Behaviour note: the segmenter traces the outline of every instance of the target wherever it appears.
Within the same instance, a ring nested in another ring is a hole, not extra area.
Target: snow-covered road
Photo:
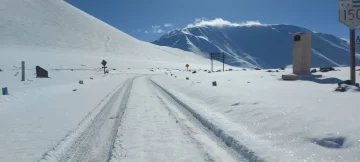
[[[0,156],[3,161],[26,161],[57,162],[57,161],[120,162],[134,161],[138,162],[163,161],[180,162],[191,161],[230,162],[253,161],[265,162],[310,161],[358,161],[357,125],[346,124],[356,122],[356,115],[349,115],[357,113],[356,98],[358,93],[342,93],[328,92],[334,85],[319,85],[308,81],[290,82],[279,82],[273,73],[264,78],[268,72],[258,71],[240,71],[221,73],[192,73],[173,70],[172,77],[167,69],[129,70],[113,71],[107,76],[91,71],[53,71],[54,75],[52,79],[39,79],[19,85],[25,87],[12,90],[11,95],[0,97]],[[263,88],[271,84],[276,90],[280,85],[288,88],[288,95],[281,96],[282,100],[277,99],[279,92],[273,90],[275,95],[260,94],[262,88],[257,85],[258,77],[266,82]],[[290,104],[292,94],[298,87],[302,87],[298,99],[305,102],[295,107]],[[317,141],[339,140],[340,148],[330,148]],[[330,101],[340,96],[348,106],[341,109],[333,108],[339,103]],[[316,90],[317,97],[301,97],[306,96]],[[218,80],[218,87],[211,86],[211,80]],[[341,77],[342,72],[327,73]],[[338,131],[337,136],[324,133]],[[84,79],[84,84],[76,83],[79,79]],[[309,126],[313,129],[301,131]],[[328,123],[333,123],[334,127],[330,127]],[[186,79],[190,74],[191,80]],[[329,118],[329,114],[336,114]],[[303,105],[302,109],[297,108]]]
[[[44,154],[41,161],[89,161],[93,162],[108,161],[134,161],[141,162],[158,161],[181,162],[194,161],[203,162],[205,161],[220,162],[224,161],[231,162],[243,161],[242,157],[234,151],[227,147],[225,143],[219,139],[180,104],[176,101],[155,83],[151,81],[149,76],[143,76],[129,78],[112,92],[107,101],[85,117],[76,129],[72,133],[65,136],[63,140],[51,150]]]
[[[127,108],[121,123],[121,127],[118,132],[118,137],[115,143],[111,161],[131,161],[144,162],[153,161],[172,162],[176,161],[180,162],[195,161],[223,161],[232,162],[239,161],[239,158],[235,156],[215,139],[199,124],[187,114],[181,110],[182,108],[169,98],[146,77],[141,77],[134,82],[133,90],[131,93]]]
[[[67,135],[58,145],[44,155],[41,161],[109,161],[111,150],[121,121],[121,117],[124,112],[135,77],[126,80],[122,85],[116,88],[105,104],[101,105],[84,118],[77,128],[72,133]]]

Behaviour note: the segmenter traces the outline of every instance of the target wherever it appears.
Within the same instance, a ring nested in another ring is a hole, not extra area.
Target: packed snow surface
[[[278,70],[281,72],[269,72],[246,69],[238,71],[229,71],[210,74],[201,70],[194,74],[187,72],[176,73],[177,78],[166,76],[157,76],[153,79],[180,100],[187,104],[197,113],[246,147],[255,152],[256,156],[271,161],[360,161],[360,156],[356,153],[360,151],[359,140],[358,117],[360,113],[357,99],[360,94],[359,88],[343,93],[334,91],[338,82],[348,79],[349,68],[339,68],[338,71],[333,71],[326,73],[321,73],[324,78],[293,81],[281,81],[281,75],[290,73],[292,69]],[[218,86],[212,86],[212,81],[216,81]]]
[[[205,69],[210,70],[210,60],[178,49],[163,47],[140,41],[108,25],[60,0],[3,0],[0,7],[0,87],[8,89],[10,95],[0,95],[0,156],[2,161],[43,161],[180,161],[214,161],[218,162],[265,161],[275,162],[302,161],[360,161],[358,118],[360,112],[358,108],[359,89],[353,87],[347,92],[334,92],[338,82],[349,77],[348,68],[337,68],[341,70],[322,73],[324,78],[286,82],[281,80],[281,74],[290,73],[291,69],[270,73],[265,70],[238,69],[226,65],[234,71],[208,73]],[[35,66],[40,66],[49,71],[49,78],[36,78]],[[21,81],[21,61],[25,61],[25,81]],[[108,73],[104,75],[101,60],[106,60]],[[211,41],[206,37],[196,37],[200,40]],[[190,64],[190,72],[186,71],[185,64]],[[215,68],[221,67],[218,61],[214,63]],[[211,85],[213,81],[217,81],[217,87]],[[248,55],[248,59],[256,59]]]

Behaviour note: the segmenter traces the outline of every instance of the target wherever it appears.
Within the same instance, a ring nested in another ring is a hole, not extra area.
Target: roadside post
[[[188,67],[189,69],[189,64],[186,64],[187,71],[189,70]]]
[[[3,87],[2,90],[2,94],[5,95],[9,95],[8,90],[8,88],[7,87]]]
[[[21,73],[22,71],[21,76],[21,81],[25,81],[25,61],[22,61],[21,64]]]
[[[213,72],[213,60],[216,58],[221,59],[223,64],[223,73],[225,71],[224,67],[225,61],[225,53],[223,52],[219,52],[221,53],[210,53],[211,63],[211,72]]]
[[[104,74],[106,74],[106,67],[107,69],[106,64],[108,63],[104,60],[100,63],[104,66],[102,67],[104,70]]]
[[[355,65],[356,67],[355,56],[355,30],[360,24],[360,0],[338,0],[338,5],[339,11],[338,9],[339,17],[339,21],[350,28],[350,52],[351,64],[350,68],[351,84],[354,85],[356,84]]]

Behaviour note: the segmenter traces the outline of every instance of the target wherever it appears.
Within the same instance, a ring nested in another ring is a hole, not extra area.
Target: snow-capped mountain
[[[333,35],[329,34],[314,32],[308,29],[292,25],[267,25],[256,22],[250,22],[239,24],[233,23],[220,19],[198,22],[181,29],[177,29],[169,32],[157,40],[152,43],[163,46],[167,46],[189,51],[199,54],[205,57],[209,57],[209,52],[222,52],[226,53],[226,63],[232,65],[250,67],[275,68],[282,67],[292,64],[292,45],[293,35],[298,32],[312,32],[312,66],[345,66],[350,64],[349,44],[347,40],[339,38]]]

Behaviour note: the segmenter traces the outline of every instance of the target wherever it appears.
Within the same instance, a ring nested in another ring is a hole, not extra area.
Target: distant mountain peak
[[[337,37],[333,35],[319,32],[314,32],[308,29],[294,25],[282,24],[263,24],[257,21],[249,21],[241,23],[233,23],[229,21],[218,18],[213,20],[197,20],[192,24],[187,25],[186,28],[174,30],[164,35],[153,43],[158,45],[171,47],[193,52],[205,57],[209,57],[209,52],[223,52],[227,55],[226,63],[235,66],[273,68],[283,67],[292,64],[292,54],[293,38],[294,34],[301,32],[312,32],[312,66],[344,66],[349,65],[349,46],[348,41]]]

